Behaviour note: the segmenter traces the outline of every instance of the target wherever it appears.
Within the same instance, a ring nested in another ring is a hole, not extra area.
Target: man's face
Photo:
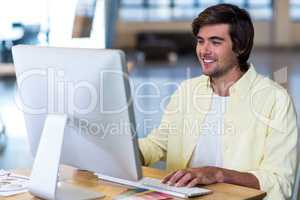
[[[213,78],[219,78],[224,76],[232,69],[238,66],[238,61],[236,53],[232,49],[232,42],[229,33],[229,24],[217,24],[215,25],[207,25],[202,27],[199,31],[197,37],[197,45],[196,50],[197,56],[202,66],[202,70],[203,74],[207,75]]]

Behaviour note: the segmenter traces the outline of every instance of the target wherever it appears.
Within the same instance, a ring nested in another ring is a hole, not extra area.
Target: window
[[[125,21],[189,21],[194,18],[204,9],[209,6],[214,5],[220,3],[231,3],[239,6],[248,10],[254,20],[270,20],[272,17],[272,0],[121,0],[120,18]]]
[[[194,4],[195,3],[194,0],[175,0],[174,2],[175,6],[178,6],[181,7],[179,6],[186,7],[184,6],[188,7]]]
[[[168,0],[148,0],[148,3],[149,7],[159,7],[157,8],[162,7],[168,7],[171,2]]]
[[[290,0],[290,10],[289,15],[290,13],[290,18],[295,21],[299,21],[300,19],[300,0]]]
[[[245,5],[246,1],[244,0],[225,0],[224,3],[227,3],[234,4],[240,7],[245,7]]]
[[[122,5],[124,6],[128,6],[126,5],[131,6],[138,6],[142,4],[143,4],[143,0],[122,0]]]
[[[271,0],[250,0],[245,4],[247,5],[246,8],[249,12],[253,19],[264,20],[268,20],[272,18],[272,15],[273,5]]]

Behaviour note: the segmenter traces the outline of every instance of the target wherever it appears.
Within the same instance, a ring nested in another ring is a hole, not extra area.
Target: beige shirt
[[[257,74],[252,65],[247,72],[230,88],[230,97],[228,101],[228,107],[224,115],[224,132],[222,136],[222,149],[223,167],[244,172],[248,172],[253,174],[258,178],[261,189],[267,192],[267,199],[283,200],[291,196],[296,171],[297,155],[297,128],[295,112],[291,99],[285,89],[269,79]],[[154,163],[160,160],[166,160],[168,170],[182,169],[187,167],[197,143],[197,139],[202,132],[203,121],[211,105],[212,91],[208,77],[203,75],[199,77],[185,81],[181,85],[172,97],[166,109],[160,125],[157,129],[155,129],[145,138],[139,140],[139,146],[147,165]]]

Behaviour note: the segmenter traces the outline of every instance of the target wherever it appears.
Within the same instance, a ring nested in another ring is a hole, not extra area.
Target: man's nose
[[[211,47],[209,43],[204,43],[204,44],[200,46],[200,52],[201,56],[210,55],[212,52]]]

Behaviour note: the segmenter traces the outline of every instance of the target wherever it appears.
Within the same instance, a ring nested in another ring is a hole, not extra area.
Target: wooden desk
[[[96,176],[89,172],[77,170],[73,168],[69,167],[62,167],[62,175],[61,179],[66,182],[74,184],[78,186],[89,188],[90,190],[99,191],[107,195],[102,200],[107,200],[111,199],[115,196],[127,190],[124,186],[98,180]],[[194,200],[242,200],[260,200],[265,197],[266,193],[261,191],[249,188],[228,184],[216,184],[204,187],[210,189],[214,192],[211,194],[196,198],[191,198]],[[156,169],[143,167],[143,171],[145,176],[156,178],[162,178],[167,173]],[[1,200],[17,200],[38,199],[33,197],[28,193],[21,194],[9,197],[3,198],[0,197]],[[25,175],[29,173],[27,172],[16,171],[21,174]]]

